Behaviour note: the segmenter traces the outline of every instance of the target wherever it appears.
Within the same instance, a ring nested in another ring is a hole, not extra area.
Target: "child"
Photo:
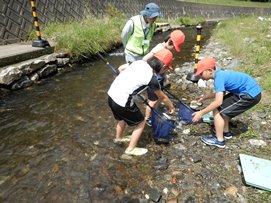
[[[172,53],[168,49],[163,49],[158,52],[152,57],[146,61],[142,60],[135,61],[122,71],[116,78],[111,85],[108,91],[108,102],[114,116],[118,121],[116,128],[116,135],[115,142],[128,141],[123,138],[123,134],[127,124],[131,126],[136,126],[132,133],[131,139],[129,145],[125,151],[125,154],[132,155],[138,155],[136,156],[144,155],[148,150],[144,148],[140,148],[136,147],[138,141],[140,137],[145,126],[146,121],[144,117],[135,103],[134,104],[133,98],[139,91],[148,86],[156,95],[161,101],[163,101],[169,110],[169,114],[174,112],[174,108],[172,103],[169,99],[163,92],[154,73],[162,73],[166,71],[171,65],[173,57]]]
[[[229,129],[229,123],[230,119],[246,111],[258,103],[261,99],[261,88],[254,79],[250,76],[244,73],[233,71],[216,70],[216,62],[214,58],[207,57],[198,62],[197,67],[196,75],[201,77],[204,80],[214,79],[214,85],[215,93],[210,94],[202,97],[199,101],[202,101],[207,99],[214,98],[214,101],[205,108],[193,114],[193,121],[196,122],[200,120],[203,115],[213,110],[215,130],[215,135],[208,136],[204,136],[200,139],[206,144],[216,146],[220,148],[225,148],[225,143],[224,139],[229,139],[233,136]]]
[[[160,43],[155,46],[147,55],[143,57],[143,60],[147,61],[150,58],[156,53],[160,50],[165,48],[171,51],[181,52],[180,51],[181,47],[185,40],[185,36],[183,32],[179,30],[173,30],[175,31],[171,32],[169,36],[165,39],[163,43]],[[158,99],[156,95],[149,89],[147,90],[148,94],[148,102],[151,107],[155,107],[158,103]],[[150,120],[151,115],[151,111],[150,107],[147,106],[146,108],[145,115],[147,122],[148,125],[151,126],[151,118]],[[163,87],[166,79],[165,74],[157,74],[157,77],[159,81],[161,87]],[[172,67],[168,67],[171,69],[172,69]]]

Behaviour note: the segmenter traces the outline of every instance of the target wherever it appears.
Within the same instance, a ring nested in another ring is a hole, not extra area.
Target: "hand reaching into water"
[[[168,110],[168,112],[171,116],[172,113],[173,115],[175,111],[175,108],[172,108]]]

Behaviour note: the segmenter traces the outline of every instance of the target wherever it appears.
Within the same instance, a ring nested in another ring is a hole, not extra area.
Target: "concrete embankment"
[[[54,51],[54,43],[51,41],[52,47],[46,48],[39,48],[33,47],[29,44],[16,44],[10,45],[0,46],[0,68],[0,83],[1,87],[14,90],[28,87],[32,85],[41,79],[52,76],[59,72],[63,72],[68,69],[71,64],[82,60],[87,58],[82,57],[72,58],[67,53],[51,53]],[[169,30],[174,29],[180,28],[180,26],[172,25],[167,24],[169,23],[160,23],[155,33],[165,32]],[[111,46],[110,50],[120,46],[120,42],[117,42]],[[43,55],[50,53],[52,54],[47,55]],[[88,57],[93,57],[93,55]],[[42,56],[38,58],[38,56]]]

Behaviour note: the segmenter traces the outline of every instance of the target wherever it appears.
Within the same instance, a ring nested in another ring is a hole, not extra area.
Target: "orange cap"
[[[195,74],[196,76],[201,74],[202,72],[206,70],[213,69],[213,70],[215,69],[216,61],[214,58],[208,57],[206,57],[204,58],[197,63],[197,70]]]
[[[172,64],[173,56],[172,52],[165,48],[162,49],[154,54],[154,58],[155,57],[161,61],[164,65],[171,69],[172,68]]]
[[[180,52],[180,48],[182,44],[183,44],[185,40],[185,36],[183,32],[179,30],[173,30],[175,31],[171,32],[170,37],[173,43],[174,47],[177,52]]]

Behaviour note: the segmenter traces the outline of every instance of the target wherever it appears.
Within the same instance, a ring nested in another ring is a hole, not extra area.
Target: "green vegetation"
[[[271,3],[261,2],[254,2],[242,0],[184,0],[187,2],[199,3],[210,4],[220,5],[235,6],[250,7],[267,8],[271,8]]]
[[[269,191],[263,191],[261,194],[261,202],[267,202],[265,203],[270,202],[271,198],[271,192]]]
[[[258,138],[258,134],[255,132],[254,132],[253,128],[249,127],[247,131],[241,134],[241,135],[239,139],[246,138],[250,139],[254,138]]]
[[[260,17],[261,18],[251,17],[239,17],[232,19],[226,20],[218,24],[218,25],[214,32],[214,37],[228,47],[233,55],[241,60],[242,64],[239,68],[244,71],[256,77],[259,76],[261,77],[261,82],[264,89],[271,93],[271,52],[271,35],[270,18],[266,18]]]
[[[89,16],[79,22],[75,20],[67,22],[57,22],[49,23],[43,30],[43,36],[47,39],[53,39],[56,43],[56,51],[64,51],[69,53],[75,57],[82,55],[89,55],[94,54],[100,51],[105,51],[111,49],[113,45],[115,45],[121,41],[120,36],[121,30],[126,20],[125,16],[119,12],[113,7],[109,5],[105,17],[97,17]],[[33,37],[33,33],[32,33],[30,37]]]
[[[116,9],[115,7],[109,4],[106,11],[106,16],[100,17],[89,16],[79,22],[75,20],[67,22],[54,22],[47,24],[43,30],[43,37],[47,39],[51,39],[56,42],[55,50],[69,53],[73,57],[87,56],[101,52],[110,50],[113,46],[121,42],[120,35],[122,29],[127,19],[127,17]],[[187,25],[196,25],[197,23],[206,21],[202,18],[194,18],[186,16],[175,19],[159,19],[158,22],[168,22],[172,24]],[[36,38],[34,30],[30,35],[30,39]]]

